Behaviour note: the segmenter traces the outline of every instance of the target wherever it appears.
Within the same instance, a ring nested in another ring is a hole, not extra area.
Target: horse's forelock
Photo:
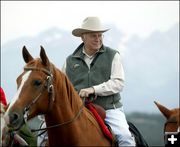
[[[40,58],[36,58],[32,60],[25,65],[26,66],[40,66],[41,64],[41,59]]]

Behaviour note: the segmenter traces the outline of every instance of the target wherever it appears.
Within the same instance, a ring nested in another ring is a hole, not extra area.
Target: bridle
[[[52,105],[55,100],[54,93],[53,79],[53,75],[51,71],[44,68],[28,67],[24,67],[24,70],[28,71],[31,70],[41,71],[45,73],[47,76],[45,80],[46,80],[45,84],[41,89],[40,93],[36,97],[29,105],[25,107],[24,112],[25,112],[25,116],[24,117],[25,121],[27,121],[27,117],[28,117],[29,110],[39,99],[42,94],[42,93],[46,87],[49,95],[49,106],[47,112],[48,112],[52,109]],[[76,120],[77,120],[77,119],[80,115],[82,113],[85,101],[85,98],[83,98],[83,103],[76,115],[74,117],[67,121],[62,123],[58,123],[58,124],[47,127],[46,128],[34,129],[30,130],[33,132],[45,130],[58,127],[70,124]]]
[[[47,89],[49,100],[49,106],[46,112],[47,114],[52,108],[53,103],[55,100],[54,92],[53,79],[53,75],[50,70],[48,70],[44,68],[28,67],[24,67],[25,72],[26,71],[33,70],[40,71],[44,72],[47,76],[45,79],[45,84],[41,86],[40,92],[33,100],[30,104],[25,107],[24,112],[24,120],[27,121],[27,116],[28,118],[30,108],[37,102],[45,89]]]

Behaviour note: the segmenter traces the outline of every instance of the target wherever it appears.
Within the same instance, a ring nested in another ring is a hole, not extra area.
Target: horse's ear
[[[40,45],[41,48],[40,55],[42,62],[43,65],[48,66],[49,66],[50,63],[45,51],[45,49],[41,46]]]
[[[171,110],[170,110],[164,106],[155,101],[154,102],[163,115],[168,119],[169,118],[171,114]]]
[[[33,60],[33,58],[26,48],[27,47],[23,46],[22,52],[24,60],[26,63],[31,62],[29,61]]]

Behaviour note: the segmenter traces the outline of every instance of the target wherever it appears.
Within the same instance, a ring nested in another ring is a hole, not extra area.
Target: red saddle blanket
[[[87,105],[86,103],[86,107],[92,112],[100,126],[101,126],[102,131],[107,138],[111,141],[112,141],[113,137],[112,138],[112,134],[105,124],[103,120],[98,113],[96,109],[93,105],[92,103],[88,103]]]

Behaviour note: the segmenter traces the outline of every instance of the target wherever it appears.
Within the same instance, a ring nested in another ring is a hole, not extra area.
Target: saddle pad
[[[111,141],[112,141],[113,137],[112,138],[112,134],[109,130],[100,116],[97,112],[95,107],[94,107],[92,103],[88,103],[86,106],[93,114],[95,117],[97,121],[101,127],[101,129],[105,136]]]

